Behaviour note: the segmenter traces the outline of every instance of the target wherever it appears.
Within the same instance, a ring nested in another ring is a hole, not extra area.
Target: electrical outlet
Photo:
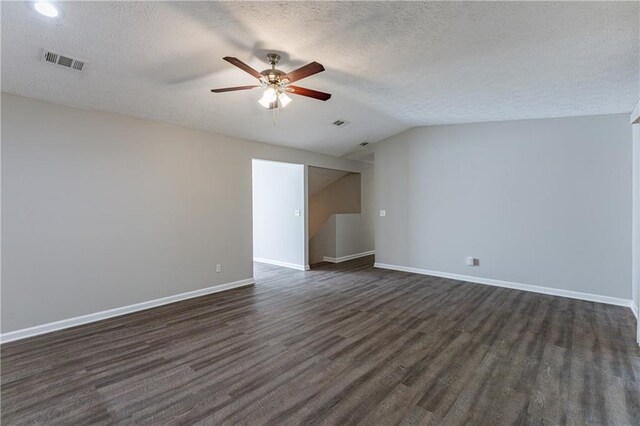
[[[221,271],[221,266],[220,264],[216,264],[216,273],[220,273]]]
[[[295,210],[294,213],[295,216],[300,216],[300,210]]]
[[[385,217],[386,215],[386,210],[380,210],[380,217]]]

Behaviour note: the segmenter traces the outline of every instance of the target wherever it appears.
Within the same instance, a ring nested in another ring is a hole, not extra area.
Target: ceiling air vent
[[[360,146],[365,147],[369,145],[369,143],[367,142],[363,142],[359,144]]]
[[[332,124],[337,127],[342,127],[348,124],[349,124],[349,122],[345,120],[339,119],[335,121]]]
[[[87,62],[83,60],[44,49],[42,55],[42,60],[47,63],[59,66],[77,71],[83,71],[84,68]]]

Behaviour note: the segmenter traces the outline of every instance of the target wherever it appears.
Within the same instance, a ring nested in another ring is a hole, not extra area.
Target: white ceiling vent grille
[[[44,49],[43,48],[42,54],[42,58],[43,62],[78,71],[83,71],[87,63],[86,61],[66,55],[63,55],[59,53]]]

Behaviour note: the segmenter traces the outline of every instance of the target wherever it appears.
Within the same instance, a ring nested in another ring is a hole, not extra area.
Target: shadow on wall
[[[335,221],[330,221],[334,215],[351,214],[361,214],[361,174],[309,166],[308,171],[308,222],[309,230],[308,237],[310,242],[309,249],[309,260],[311,264],[321,262],[325,256],[336,257],[335,249],[336,237],[329,238],[332,241],[326,241],[326,234],[335,235],[335,232],[324,232],[323,244],[313,243],[314,239],[325,227],[335,225]],[[358,232],[351,233],[352,238],[358,239]],[[348,245],[358,246],[357,241]],[[350,220],[360,220],[358,216]]]
[[[355,173],[309,166],[308,170],[309,218],[309,239],[313,237],[327,221],[332,214],[361,213],[361,177],[359,173]]]

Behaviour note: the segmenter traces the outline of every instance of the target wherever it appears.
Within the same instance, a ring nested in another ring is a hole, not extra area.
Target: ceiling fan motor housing
[[[266,80],[266,84],[275,84],[279,85],[286,84],[289,80],[282,78],[287,74],[282,71],[275,68],[281,58],[279,54],[273,53],[267,54],[267,58],[272,67],[273,68],[264,70],[260,73]]]
[[[284,83],[289,81],[283,77],[287,74],[279,69],[271,68],[273,69],[268,69],[264,70],[260,73],[265,79],[268,84],[279,84]]]

